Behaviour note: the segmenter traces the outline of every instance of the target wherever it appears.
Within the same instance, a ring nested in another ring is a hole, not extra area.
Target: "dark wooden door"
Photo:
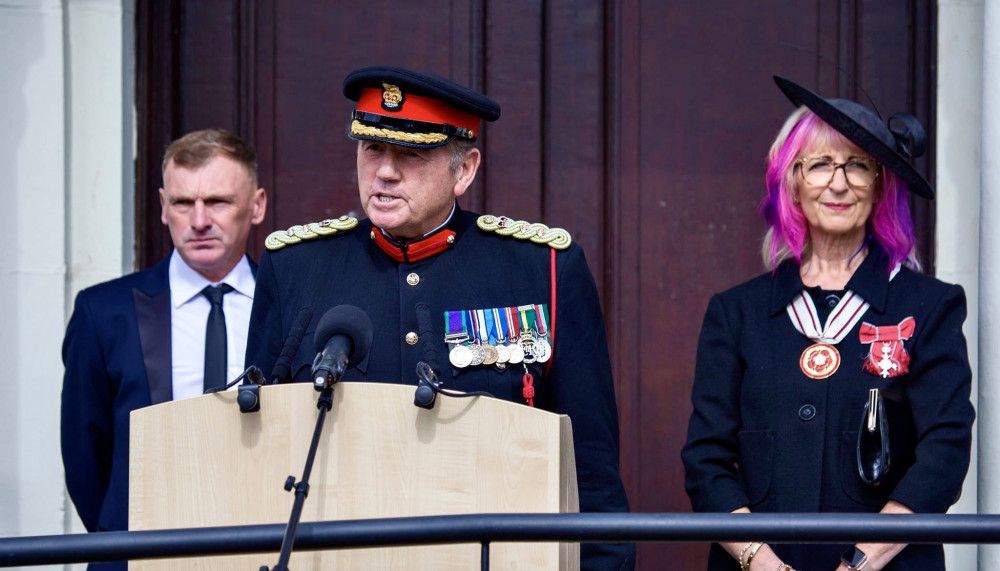
[[[354,145],[344,135],[351,105],[341,94],[341,81],[350,70],[367,65],[397,65],[435,72],[486,92],[502,105],[502,118],[483,132],[484,168],[462,206],[566,228],[584,248],[599,285],[606,314],[618,392],[622,432],[622,470],[634,512],[689,512],[679,454],[685,438],[696,341],[708,296],[762,272],[759,249],[763,226],[755,211],[763,193],[764,156],[790,105],[773,85],[771,74],[782,74],[830,96],[859,97],[862,84],[884,115],[907,109],[924,121],[933,137],[934,3],[929,0],[702,1],[448,0],[342,2],[253,0],[139,2],[139,260],[144,268],[160,260],[170,247],[158,217],[159,162],[167,142],[186,131],[213,126],[229,128],[253,141],[260,154],[261,182],[270,195],[267,222],[252,235],[252,252],[259,252],[268,231],[346,213],[361,215],[354,176]],[[663,543],[640,545],[640,569],[703,567],[707,546]],[[924,202],[914,204],[925,260],[931,257],[933,210]],[[919,167],[932,176],[933,160],[924,158]]]

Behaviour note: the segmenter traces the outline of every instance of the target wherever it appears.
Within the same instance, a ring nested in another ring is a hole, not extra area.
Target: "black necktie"
[[[203,387],[205,391],[215,388],[222,388],[226,385],[227,359],[227,339],[225,319],[222,303],[224,295],[234,289],[225,283],[217,286],[208,286],[201,292],[207,297],[211,304],[206,327],[204,375]]]

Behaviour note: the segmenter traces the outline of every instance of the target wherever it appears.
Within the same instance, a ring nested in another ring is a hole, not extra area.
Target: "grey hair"
[[[449,168],[453,172],[455,172],[461,164],[464,159],[475,146],[475,142],[465,139],[455,138],[447,144],[451,152]]]

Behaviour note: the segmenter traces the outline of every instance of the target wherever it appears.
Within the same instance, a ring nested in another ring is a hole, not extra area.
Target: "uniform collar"
[[[856,270],[845,287],[855,292],[871,305],[872,309],[879,313],[884,311],[886,303],[890,276],[888,257],[876,240],[869,240],[867,256]],[[783,311],[796,295],[805,287],[799,274],[799,265],[793,260],[786,260],[775,270],[772,291],[771,314],[775,315]]]
[[[413,263],[437,255],[450,247],[456,241],[456,231],[451,228],[458,217],[459,210],[456,202],[447,220],[439,227],[418,239],[402,242],[397,241],[388,235],[384,230],[373,226],[371,236],[377,246],[397,262]]]

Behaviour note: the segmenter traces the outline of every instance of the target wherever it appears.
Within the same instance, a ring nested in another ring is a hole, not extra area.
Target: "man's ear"
[[[467,152],[456,170],[456,180],[454,190],[456,198],[464,194],[473,182],[481,162],[481,153],[478,148],[474,147]]]
[[[161,208],[161,221],[164,225],[168,224],[166,213],[166,207],[165,190],[161,187],[159,190],[159,200]]]
[[[264,188],[259,188],[254,191],[251,200],[252,201],[253,213],[251,219],[252,225],[259,225],[264,219],[266,211],[267,201],[267,196]]]

